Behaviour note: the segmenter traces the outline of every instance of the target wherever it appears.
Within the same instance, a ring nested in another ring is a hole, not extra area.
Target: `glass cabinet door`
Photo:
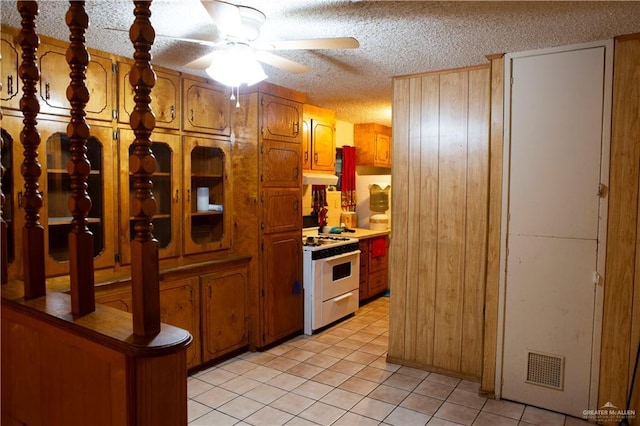
[[[231,212],[227,211],[231,205],[230,195],[232,191],[227,187],[229,180],[229,142],[225,140],[191,137],[184,137],[185,184],[186,196],[184,207],[186,211],[185,230],[185,254],[230,248],[230,222]]]
[[[154,237],[159,241],[159,258],[165,258],[175,257],[180,255],[180,203],[179,176],[181,176],[181,164],[179,154],[180,141],[179,136],[170,134],[152,133],[152,151],[156,159],[156,169],[153,175],[153,194],[156,201],[156,211],[152,220]],[[126,264],[131,262],[130,242],[135,236],[135,221],[130,210],[131,202],[135,195],[133,186],[134,180],[129,168],[129,159],[133,152],[133,143],[135,136],[131,129],[120,129],[119,133],[120,147],[120,181],[121,195],[120,212],[121,218],[120,252],[121,263]]]
[[[47,248],[46,265],[48,276],[68,273],[69,252],[68,247],[68,235],[72,228],[71,224],[72,216],[69,210],[70,186],[71,181],[67,169],[67,164],[70,159],[70,140],[64,130],[67,126],[63,123],[45,122],[40,127],[42,144],[46,151],[46,156],[43,162],[43,177],[46,176],[46,182],[43,182],[43,209],[41,223],[46,224],[45,243]],[[94,243],[94,268],[100,268],[114,265],[114,254],[113,230],[115,225],[113,191],[113,159],[111,130],[105,127],[91,126],[91,134],[87,141],[87,156],[91,166],[91,171],[87,182],[88,186],[87,191],[91,199],[91,208],[88,215],[88,227],[93,235]]]
[[[15,172],[12,151],[14,143],[13,137],[6,129],[1,128],[2,148],[0,154],[1,163],[4,170],[1,181],[1,188],[5,198],[2,207],[2,216],[6,224],[7,230],[7,256],[8,264],[11,265],[15,260],[15,229],[13,196],[14,189],[14,185],[12,176]]]

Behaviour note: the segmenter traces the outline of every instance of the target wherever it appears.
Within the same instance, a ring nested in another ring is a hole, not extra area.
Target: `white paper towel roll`
[[[201,212],[205,212],[209,210],[209,187],[197,187],[197,211]]]

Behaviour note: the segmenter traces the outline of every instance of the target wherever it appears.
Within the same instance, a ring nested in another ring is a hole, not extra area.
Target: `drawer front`
[[[359,293],[354,289],[351,291],[322,303],[322,326],[329,324],[339,319],[356,311],[359,305]]]
[[[381,256],[375,257],[369,257],[369,272],[371,273],[385,269],[388,267],[388,257],[386,254]]]
[[[388,270],[383,270],[370,275],[369,280],[369,290],[368,295],[371,296],[380,293],[384,291],[388,288]]]

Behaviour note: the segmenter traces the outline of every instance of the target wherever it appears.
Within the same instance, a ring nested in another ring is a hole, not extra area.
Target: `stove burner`
[[[303,246],[310,247],[318,247],[318,246],[335,244],[340,242],[353,241],[353,239],[348,237],[335,236],[329,235],[321,235],[317,236],[311,236],[303,237]]]

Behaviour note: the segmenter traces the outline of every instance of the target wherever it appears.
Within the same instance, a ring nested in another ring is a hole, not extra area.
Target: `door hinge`
[[[594,271],[593,276],[593,284],[598,285],[602,285],[603,283],[603,278],[601,274],[600,274],[596,271]]]
[[[118,64],[114,62],[113,64],[112,62],[112,71],[113,73],[117,73],[118,69]]]
[[[260,153],[263,154],[264,152],[264,144],[261,144],[260,147]]]
[[[264,203],[264,193],[262,193],[261,196],[261,202]]]

